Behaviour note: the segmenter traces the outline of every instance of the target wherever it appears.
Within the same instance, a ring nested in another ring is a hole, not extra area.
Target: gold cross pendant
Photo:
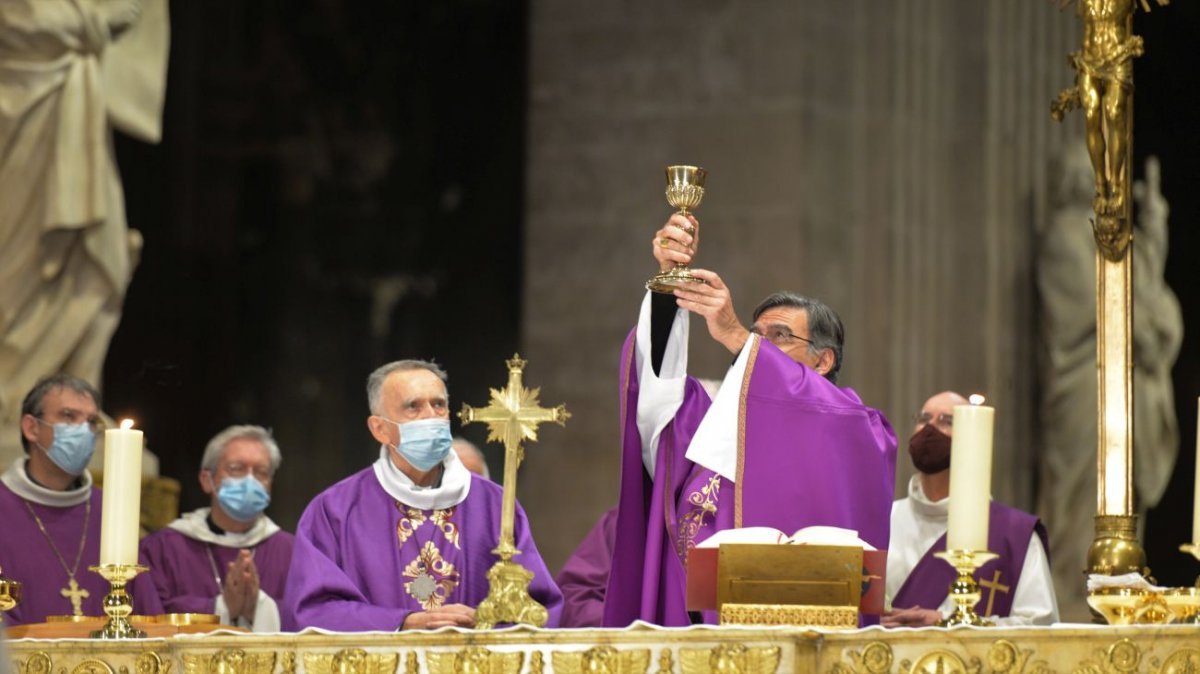
[[[75,578],[70,577],[68,587],[61,589],[60,593],[63,597],[68,599],[71,603],[74,616],[83,616],[82,607],[82,600],[90,596],[90,592],[86,589],[80,588]]]

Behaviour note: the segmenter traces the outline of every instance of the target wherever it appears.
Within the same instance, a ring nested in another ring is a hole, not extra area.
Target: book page
[[[876,550],[873,546],[858,537],[858,531],[830,526],[810,526],[797,530],[786,542],[796,544],[826,545],[856,547],[860,547],[866,550]]]
[[[696,545],[697,548],[714,548],[724,544],[775,544],[787,542],[787,537],[783,532],[771,527],[746,527],[721,530]]]

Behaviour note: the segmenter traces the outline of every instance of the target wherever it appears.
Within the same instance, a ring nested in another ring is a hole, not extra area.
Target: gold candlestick
[[[982,626],[993,626],[992,622],[977,615],[974,608],[981,598],[979,587],[974,577],[974,571],[998,556],[994,553],[981,550],[949,550],[944,552],[936,553],[935,556],[944,560],[956,569],[958,576],[950,588],[950,594],[956,605],[954,612],[937,624],[943,627],[952,627],[965,625]]]
[[[20,602],[22,591],[22,584],[19,582],[0,575],[0,611],[8,611],[16,607]]]
[[[703,168],[684,165],[676,165],[666,167],[667,186],[666,197],[669,204],[677,208],[680,215],[686,216],[701,203],[704,193],[704,184],[707,173]],[[646,283],[647,290],[671,295],[675,287],[706,282],[692,274],[688,266],[683,264],[675,264],[673,268],[659,273]]]
[[[539,404],[540,389],[526,389],[521,381],[526,362],[515,354],[508,362],[508,383],[504,389],[490,389],[490,405],[481,409],[464,404],[459,416],[463,423],[486,422],[489,428],[488,442],[499,441],[505,445],[505,455],[500,539],[494,553],[501,559],[488,571],[489,593],[476,609],[476,628],[489,629],[500,623],[523,623],[543,627],[548,619],[548,610],[529,595],[528,589],[534,574],[511,559],[520,553],[514,542],[517,469],[523,458],[522,440],[537,442],[537,426],[545,422],[553,422],[563,426],[570,415],[563,404],[553,408],[543,408]]]
[[[133,610],[131,596],[125,589],[127,584],[138,574],[148,570],[146,566],[134,564],[130,565],[120,564],[107,564],[96,566],[89,566],[90,570],[98,573],[111,584],[111,591],[104,597],[103,608],[108,617],[108,621],[103,628],[91,633],[91,638],[112,639],[146,638],[146,633],[132,626],[129,617]]]

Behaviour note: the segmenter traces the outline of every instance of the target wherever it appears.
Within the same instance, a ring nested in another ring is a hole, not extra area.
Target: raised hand
[[[699,222],[693,215],[685,216],[677,213],[672,215],[664,226],[656,232],[652,244],[652,252],[660,267],[660,271],[666,271],[673,268],[676,264],[690,264],[698,248],[699,234]]]
[[[729,289],[715,272],[701,269],[691,269],[692,274],[707,283],[695,283],[676,288],[674,292],[678,306],[705,318],[710,335],[734,354],[739,353],[749,337],[749,332],[738,320]]]

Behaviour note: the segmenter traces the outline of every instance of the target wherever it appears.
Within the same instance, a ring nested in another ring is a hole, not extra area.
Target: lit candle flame
[[[120,424],[121,429],[131,429],[134,425],[134,421],[131,419],[124,419]]]
[[[977,394],[971,394],[968,399],[968,400],[971,405],[980,405],[984,403],[986,399],[983,395]]]

